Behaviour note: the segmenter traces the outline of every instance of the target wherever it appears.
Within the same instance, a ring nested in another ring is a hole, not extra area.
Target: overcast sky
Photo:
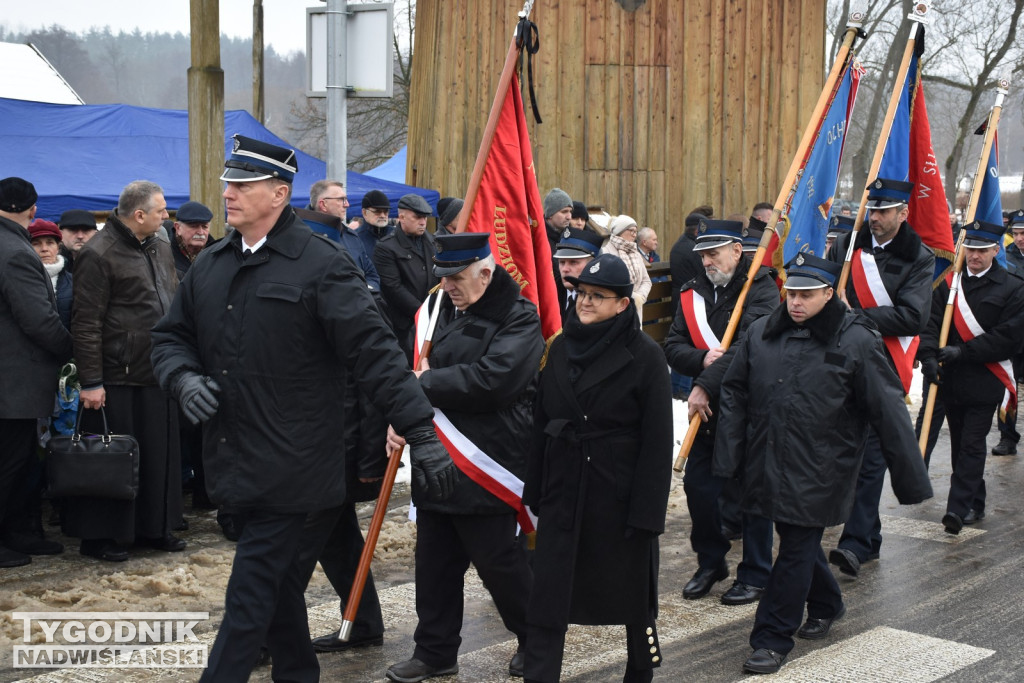
[[[110,26],[113,31],[124,30],[130,32],[137,27],[144,33],[149,32],[190,33],[190,0],[4,0],[0,20],[0,24],[9,30],[26,31],[57,24],[69,31],[80,33],[92,27]],[[281,53],[305,50],[305,10],[307,6],[325,7],[324,3],[314,0],[263,0],[265,43]],[[251,37],[253,0],[220,0],[220,32],[233,37]]]

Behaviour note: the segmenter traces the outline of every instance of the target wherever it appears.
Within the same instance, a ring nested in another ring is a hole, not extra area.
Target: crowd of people
[[[491,254],[488,233],[456,233],[462,199],[445,198],[436,211],[418,194],[400,197],[394,223],[390,199],[377,189],[361,197],[361,218],[350,223],[345,183],[327,178],[312,185],[307,208],[291,207],[295,151],[237,135],[222,177],[229,232],[219,241],[209,235],[214,212],[195,200],[180,205],[171,221],[161,187],[145,180],[128,184],[101,230],[89,211],[67,210],[56,223],[36,218],[36,189],[23,178],[0,179],[0,327],[7,349],[0,365],[0,568],[18,567],[64,548],[44,534],[45,471],[36,453],[49,435],[69,428],[57,415],[83,411],[83,431],[131,434],[139,443],[138,494],[132,501],[72,496],[49,502],[64,535],[80,539],[80,553],[107,562],[127,561],[136,546],[176,553],[186,549],[183,489],[191,489],[193,509],[216,509],[226,536],[237,542],[223,617],[202,681],[242,681],[268,656],[275,680],[318,681],[317,654],[382,645],[385,625],[371,572],[351,630],[311,636],[303,592],[318,561],[345,607],[364,542],[354,504],[377,497],[390,452],[409,447],[416,525],[414,650],[385,673],[393,682],[410,683],[458,672],[465,573],[474,566],[517,646],[507,673],[535,682],[560,680],[568,624],[623,624],[627,651],[623,681],[650,681],[662,658],[657,636],[659,537],[664,532],[673,454],[673,398],[686,400],[688,416],[700,424],[682,478],[697,569],[682,591],[687,600],[701,600],[732,574],[727,559],[732,539],[743,538],[734,581],[719,599],[725,606],[758,603],[745,672],[775,673],[799,639],[823,639],[847,610],[831,568],[852,576],[882,553],[879,502],[886,470],[901,504],[919,503],[933,494],[905,402],[915,361],[939,394],[931,435],[943,418],[949,422],[953,470],[943,528],[952,535],[986,517],[985,437],[998,410],[1011,440],[1024,324],[1024,282],[1011,271],[1024,261],[1024,210],[1007,216],[1007,226],[963,225],[964,271],[933,289],[934,257],[908,222],[909,183],[879,178],[869,186],[868,221],[858,230],[847,215],[832,218],[826,255],[799,252],[780,273],[767,263],[751,275],[751,260],[774,209],[766,202],[722,220],[709,205],[692,210],[669,254],[675,316],[663,347],[642,332],[642,310],[653,285],[648,268],[658,261],[658,232],[623,214],[600,221],[559,187],[544,195],[543,210],[562,322],[561,334],[544,340],[537,310]],[[822,549],[824,529],[845,523],[836,548]],[[939,340],[948,299],[955,310],[948,340]],[[78,380],[77,398],[58,391],[58,378]],[[1008,268],[995,259],[1009,230]],[[730,345],[721,340],[735,317],[737,334]],[[612,575],[620,588],[610,595],[604,581]],[[796,427],[790,415],[814,415]]]

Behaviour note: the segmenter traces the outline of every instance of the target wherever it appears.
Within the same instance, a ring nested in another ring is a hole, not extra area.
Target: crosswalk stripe
[[[993,655],[995,651],[887,627],[877,627],[868,631],[785,663],[780,672],[771,677],[772,683],[813,681],[817,683],[888,683],[892,681],[903,683],[926,683],[941,679]],[[751,679],[747,676],[736,680],[747,682]]]
[[[911,537],[922,540],[936,541],[948,544],[957,544],[976,539],[986,533],[984,529],[973,527],[965,526],[959,534],[955,535],[945,532],[943,525],[937,520],[922,521],[923,520],[886,515],[880,515],[883,535],[888,534]]]

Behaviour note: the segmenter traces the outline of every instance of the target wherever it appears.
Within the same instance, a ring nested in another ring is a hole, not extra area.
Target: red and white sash
[[[855,291],[862,308],[871,308],[885,306],[893,307],[892,300],[880,276],[873,254],[862,249],[856,249],[851,260],[851,275]],[[912,378],[913,364],[920,341],[918,336],[883,336],[884,343],[894,363],[903,386],[905,393],[909,393]]]
[[[986,332],[978,322],[961,291],[956,294],[953,316],[954,324],[962,340],[967,342]],[[1007,360],[985,363],[985,365],[1005,387],[1004,397],[1000,405],[1000,414],[1017,409],[1017,386],[1011,362]]]
[[[690,289],[680,294],[680,304],[689,333],[694,346],[699,349],[708,350],[720,347],[721,342],[710,326],[707,316],[705,299],[694,290]]]
[[[439,438],[461,473],[515,510],[520,527],[528,534],[536,530],[537,517],[522,503],[523,481],[486,453],[461,432],[449,419],[441,409],[435,407],[433,423]],[[426,338],[426,330],[435,294],[428,297],[415,316],[415,367],[419,362],[422,346]]]

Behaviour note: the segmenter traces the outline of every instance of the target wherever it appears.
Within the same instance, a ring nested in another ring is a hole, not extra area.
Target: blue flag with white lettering
[[[860,79],[863,70],[859,64],[851,63],[842,79],[826,114],[822,121],[789,206],[785,213],[789,226],[780,237],[782,246],[782,266],[799,252],[809,253],[820,257],[825,257],[825,244],[832,204],[836,190],[840,165],[851,113],[853,108]]]

